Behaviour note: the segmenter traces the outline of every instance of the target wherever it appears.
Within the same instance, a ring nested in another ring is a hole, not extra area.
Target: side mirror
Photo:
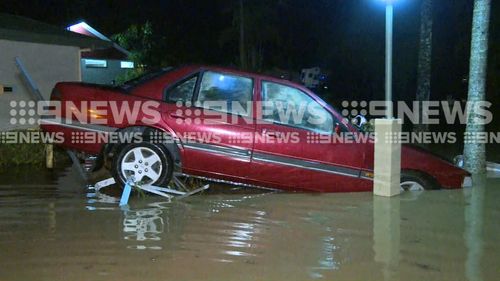
[[[362,115],[358,115],[352,119],[351,122],[353,125],[361,129],[363,126],[364,125],[368,122],[366,118]]]
[[[341,127],[339,123],[336,123],[335,128],[335,133],[336,135],[340,135],[342,131]]]

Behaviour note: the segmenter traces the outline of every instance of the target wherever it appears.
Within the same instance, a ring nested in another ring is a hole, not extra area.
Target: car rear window
[[[192,99],[196,86],[198,78],[198,74],[195,74],[197,75],[188,78],[182,81],[176,85],[172,88],[168,90],[167,95],[167,101],[170,102],[174,103],[179,101],[184,103],[193,101],[192,100]]]
[[[123,83],[119,86],[117,86],[123,90],[128,91],[129,91],[136,87],[161,76],[175,69],[172,67],[165,67],[167,68],[163,68],[146,72],[140,76]]]

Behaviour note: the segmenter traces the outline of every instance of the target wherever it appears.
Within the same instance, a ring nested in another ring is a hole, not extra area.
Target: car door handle
[[[170,113],[169,116],[176,119],[186,119],[186,117],[182,115],[180,115],[176,113]]]

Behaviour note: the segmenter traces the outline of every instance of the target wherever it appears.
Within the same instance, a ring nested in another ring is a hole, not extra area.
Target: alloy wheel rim
[[[424,191],[425,189],[420,183],[413,181],[405,181],[400,184],[401,190],[402,191]]]
[[[135,147],[127,152],[124,156],[121,161],[121,172],[125,180],[126,180],[133,176],[136,182],[140,182],[145,185],[152,184],[156,182],[160,177],[164,167],[163,166],[160,156],[153,150],[149,148],[145,147]]]

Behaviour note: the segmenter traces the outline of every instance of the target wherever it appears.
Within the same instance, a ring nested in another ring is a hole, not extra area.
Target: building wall
[[[111,59],[106,60],[108,66],[104,67],[90,67],[85,64],[85,59],[81,59],[81,65],[82,81],[90,83],[103,84],[111,85],[115,81],[118,76],[123,75],[130,69],[125,68],[121,68],[121,60],[109,60]]]
[[[37,125],[23,124],[11,124],[11,101],[32,100],[28,84],[24,80],[15,62],[15,57],[19,57],[34,81],[38,86],[44,98],[48,99],[52,89],[57,82],[64,81],[81,81],[80,68],[80,47],[54,45],[14,41],[4,40],[0,40],[0,84],[11,87],[13,87],[13,92],[0,95],[0,131],[33,127]]]

